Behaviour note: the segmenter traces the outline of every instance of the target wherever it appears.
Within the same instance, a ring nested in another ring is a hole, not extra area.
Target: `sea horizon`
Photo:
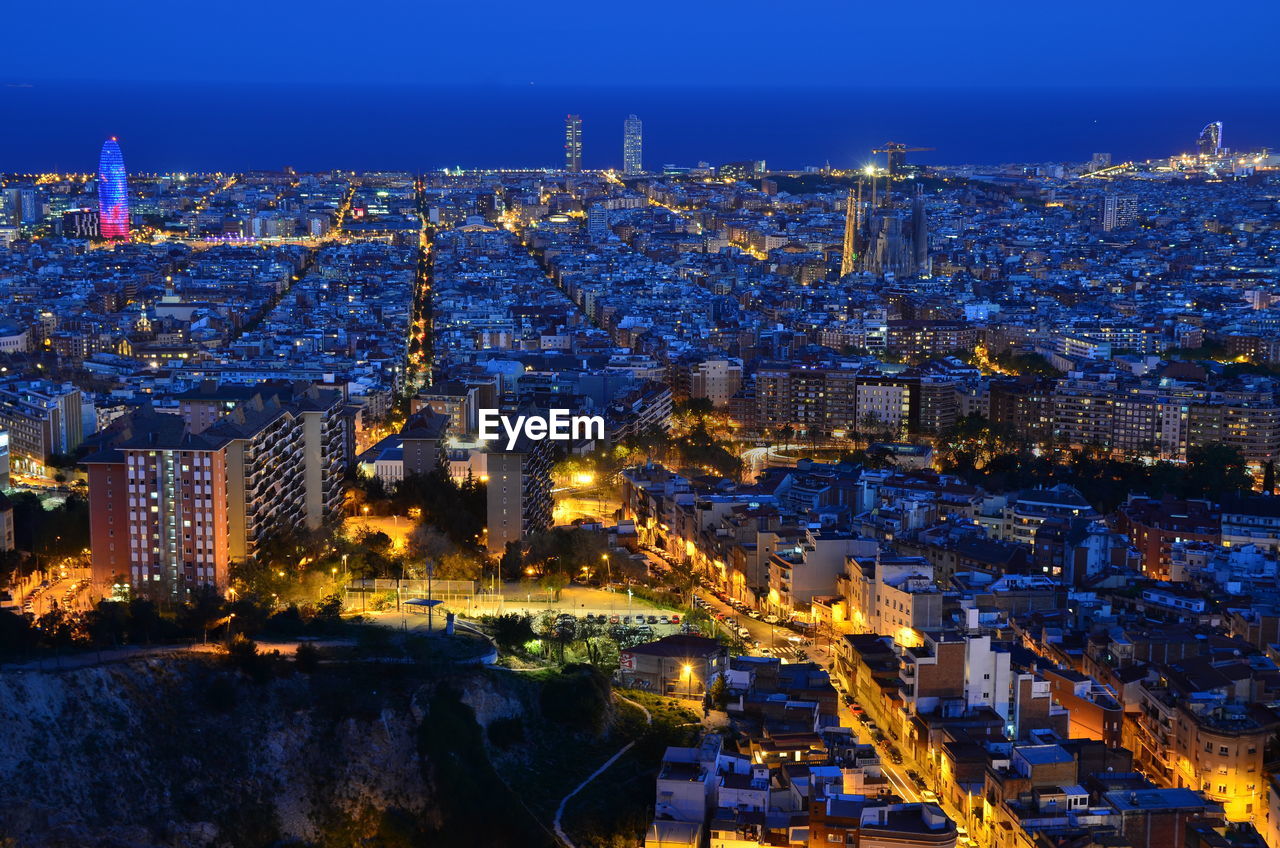
[[[337,169],[430,171],[445,168],[556,168],[562,164],[563,119],[568,112],[583,116],[584,166],[593,169],[621,166],[622,121],[633,112],[643,120],[646,169],[763,158],[773,170],[796,170],[813,166],[858,167],[873,160],[869,150],[889,140],[934,149],[911,154],[909,160],[925,164],[982,165],[1084,161],[1101,151],[1117,160],[1161,158],[1192,150],[1198,130],[1210,121],[1224,121],[1224,145],[1241,151],[1280,145],[1280,112],[1273,108],[1280,89],[1166,89],[1074,87],[845,87],[611,86],[357,84],[335,85],[13,80],[0,81],[0,112],[17,131],[0,136],[0,172],[93,171],[102,138],[117,136],[132,172],[231,171],[293,167],[305,172]]]

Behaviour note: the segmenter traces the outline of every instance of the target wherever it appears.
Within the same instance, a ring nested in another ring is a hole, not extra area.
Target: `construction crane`
[[[906,162],[906,152],[922,152],[936,150],[931,147],[908,147],[905,143],[893,142],[886,142],[881,147],[872,150],[872,154],[886,154],[887,172],[892,177],[897,175]]]

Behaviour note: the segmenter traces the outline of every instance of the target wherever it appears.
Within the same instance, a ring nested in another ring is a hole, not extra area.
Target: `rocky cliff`
[[[248,675],[216,658],[138,661],[55,673],[0,671],[0,845],[16,848],[66,846],[162,846],[169,848],[288,845],[313,846],[455,844],[450,824],[471,818],[465,807],[493,791],[497,780],[487,758],[482,727],[496,719],[518,717],[528,708],[527,697],[497,673],[478,670],[432,673],[412,665],[337,664],[305,675],[278,661],[269,674]],[[509,816],[489,844],[514,844],[520,828],[538,830]],[[484,837],[484,822],[469,838]]]

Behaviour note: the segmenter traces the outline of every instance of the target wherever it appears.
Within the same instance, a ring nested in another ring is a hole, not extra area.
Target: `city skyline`
[[[1220,8],[1186,0],[853,4],[846,0],[460,4],[281,0],[249,9],[72,0],[19,4],[5,10],[0,83],[0,469],[0,846],[173,848],[1280,848],[1280,66],[1274,57],[1280,5],[1252,0]]]
[[[292,166],[306,170],[391,168],[426,170],[448,167],[555,167],[564,160],[562,121],[566,112],[582,116],[583,168],[625,167],[618,129],[630,112],[644,117],[644,159],[648,168],[765,157],[775,167],[794,170],[810,166],[860,167],[872,160],[868,151],[893,138],[935,150],[911,155],[923,164],[1082,161],[1101,149],[1121,161],[1196,152],[1195,129],[1214,119],[1226,122],[1229,145],[1242,150],[1270,146],[1280,137],[1280,114],[1266,105],[1274,101],[1246,93],[1162,96],[1118,90],[1103,97],[1080,92],[1035,96],[1033,108],[1022,108],[1030,92],[1009,90],[958,101],[937,91],[920,91],[905,99],[887,94],[850,92],[845,111],[831,111],[826,95],[792,90],[765,114],[755,109],[753,93],[729,90],[673,96],[656,91],[614,91],[490,89],[416,93],[421,102],[404,109],[404,95],[387,89],[336,91],[303,88],[269,91],[209,88],[190,101],[160,86],[132,90],[124,100],[109,103],[93,87],[0,88],[0,109],[29,131],[0,138],[0,170],[86,172],[84,145],[112,135],[128,142],[130,164],[135,171],[238,170]],[[276,106],[283,95],[316,116],[310,127],[283,119]],[[492,133],[483,121],[494,112],[503,113],[509,132]],[[201,105],[208,98],[227,102],[223,112],[210,112]],[[256,127],[249,137],[232,129],[240,124]]]

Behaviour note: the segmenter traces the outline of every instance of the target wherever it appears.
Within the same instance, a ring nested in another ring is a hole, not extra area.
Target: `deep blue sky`
[[[1280,85],[1274,38],[1280,27],[1280,1],[1246,0],[1219,8],[1200,0],[1082,0],[1055,3],[1042,0],[924,0],[861,2],[842,0],[462,0],[272,0],[228,3],[160,3],[153,0],[19,0],[5,4],[0,83],[76,79],[166,81],[572,85],[747,85],[1026,86],[1137,85],[1155,87]]]

